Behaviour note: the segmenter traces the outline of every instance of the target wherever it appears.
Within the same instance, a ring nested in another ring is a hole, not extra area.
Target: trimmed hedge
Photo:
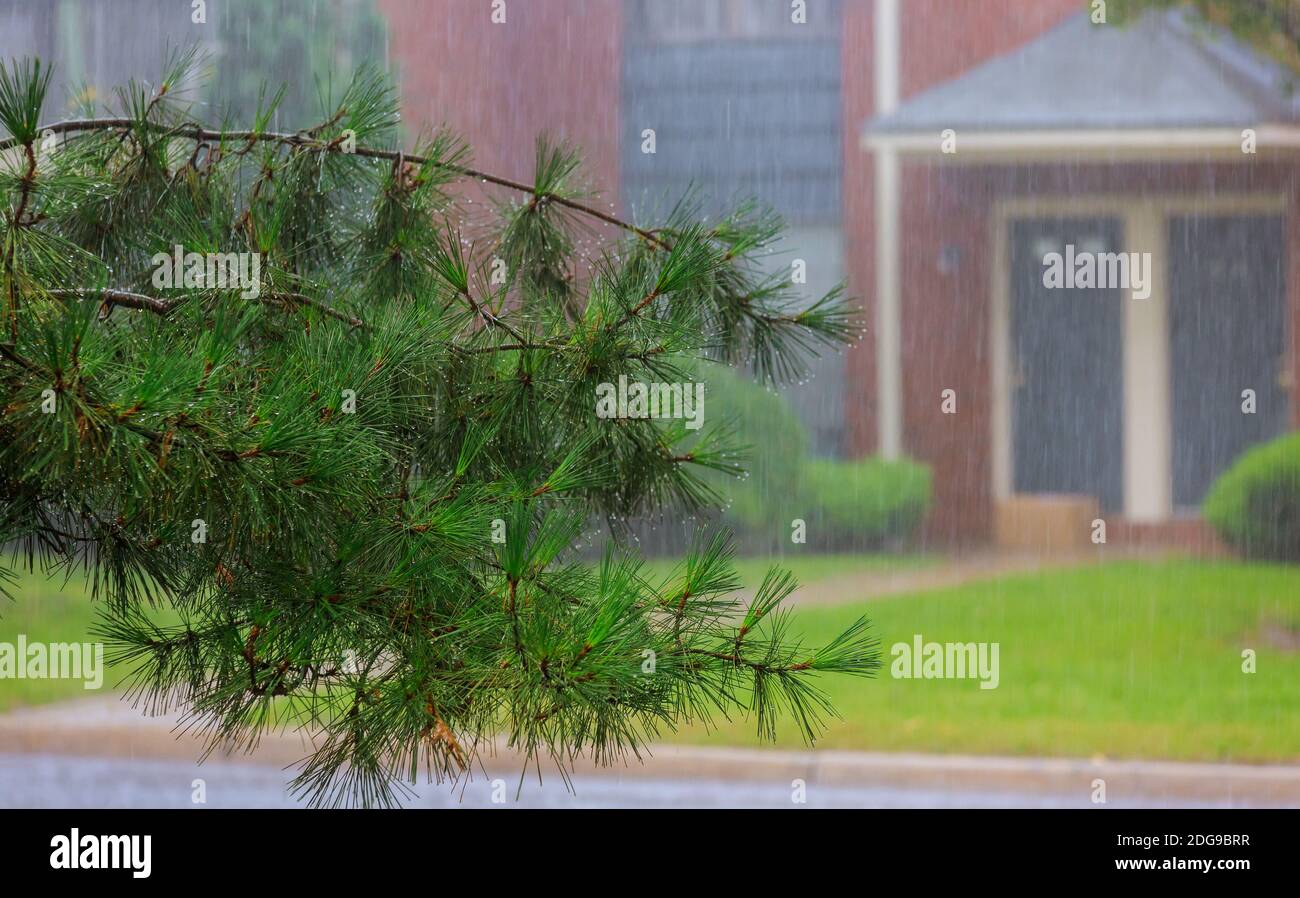
[[[909,540],[926,516],[932,496],[932,477],[929,468],[921,464],[905,460],[892,461],[879,458],[866,458],[852,461],[809,460],[804,467],[803,488],[812,515],[810,541],[846,546],[859,550],[898,546]]]
[[[1249,558],[1291,562],[1300,562],[1300,433],[1293,433],[1247,451],[1215,482],[1203,503],[1202,513],[1223,541]]]

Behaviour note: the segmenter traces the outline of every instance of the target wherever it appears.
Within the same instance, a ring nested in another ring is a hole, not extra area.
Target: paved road
[[[299,805],[285,790],[291,773],[269,765],[210,763],[200,766],[190,762],[158,760],[83,758],[69,756],[0,754],[0,807],[55,808],[192,808],[192,784],[197,777],[206,781],[207,808],[287,808]],[[579,777],[574,780],[576,795],[568,792],[559,777],[549,777],[539,786],[535,777],[528,779],[516,800],[517,776],[494,791],[505,796],[504,806],[535,808],[795,808],[789,784],[727,781],[703,779],[669,780],[634,777]],[[806,807],[825,808],[1080,807],[1079,799],[1051,795],[910,789],[830,787],[814,784],[808,787]],[[492,807],[493,781],[480,777],[463,787],[422,785],[406,806],[419,808]],[[1107,807],[1122,807],[1124,803],[1112,802]]]

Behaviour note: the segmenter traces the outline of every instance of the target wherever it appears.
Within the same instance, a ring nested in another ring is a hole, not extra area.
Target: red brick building
[[[544,130],[569,139],[584,149],[589,173],[607,190],[617,189],[620,127],[620,73],[623,26],[620,0],[510,0],[505,5],[505,23],[493,23],[492,0],[378,0],[378,7],[390,22],[390,56],[401,82],[407,122],[414,128],[448,125],[471,142],[479,166],[502,175],[527,179],[532,173],[533,137]]]
[[[408,120],[429,125],[445,120],[472,141],[481,164],[519,178],[530,174],[533,134],[549,129],[582,144],[607,199],[629,214],[644,193],[677,190],[692,179],[724,195],[734,188],[773,198],[826,283],[846,276],[871,325],[868,341],[820,370],[817,407],[834,411],[811,423],[823,448],[849,455],[908,455],[933,466],[936,494],[929,535],[942,542],[988,542],[1011,516],[1047,527],[1055,513],[1108,520],[1111,542],[1197,534],[1196,510],[1208,485],[1244,448],[1300,423],[1299,362],[1300,243],[1295,226],[1298,111],[1280,71],[1225,35],[1191,29],[1179,13],[1154,15],[1130,27],[1092,21],[1082,0],[807,0],[802,23],[784,0],[506,0],[504,22],[494,23],[492,0],[378,0],[390,23],[392,55],[402,81]],[[1102,257],[1131,252],[1151,258],[1144,298],[1127,285],[1043,292],[1043,260],[1069,246]],[[643,127],[657,127],[661,150],[653,160],[636,151]]]

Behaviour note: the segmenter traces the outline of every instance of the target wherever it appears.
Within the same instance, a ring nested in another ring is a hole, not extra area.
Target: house
[[[1182,11],[1153,13],[1133,25],[1096,23],[1081,0],[807,0],[805,25],[793,25],[786,0],[546,0],[509,6],[520,27],[490,26],[481,10],[381,0],[393,23],[394,51],[410,97],[468,117],[461,131],[511,148],[514,175],[527,175],[529,132],[558,127],[589,148],[600,183],[619,186],[612,200],[627,213],[647,194],[670,194],[696,182],[717,196],[748,191],[769,197],[792,222],[791,242],[827,283],[845,277],[864,305],[871,333],[859,350],[824,364],[796,402],[802,411],[832,409],[809,422],[825,452],[917,457],[933,467],[936,496],[927,535],[941,543],[1021,542],[1026,532],[1086,542],[1097,519],[1108,524],[1108,542],[1207,543],[1196,511],[1211,482],[1246,448],[1297,425],[1299,257],[1295,227],[1297,112],[1286,73],[1225,34],[1191,25]],[[1044,286],[1044,258],[1134,259],[1145,284]],[[425,47],[417,22],[440,27],[466,64],[500,99],[465,98],[466,82],[416,64]],[[656,128],[658,153],[640,152],[645,128]]]
[[[1151,13],[1133,25],[1095,23],[1082,0],[366,0],[387,22],[389,60],[401,84],[407,137],[445,122],[472,143],[478,167],[517,179],[531,177],[534,135],[546,130],[581,146],[600,199],[626,217],[647,216],[698,185],[705,215],[746,194],[771,202],[789,221],[789,252],[770,264],[805,263],[809,299],[843,279],[862,303],[869,336],[854,351],[818,362],[813,381],[788,391],[822,455],[913,457],[932,466],[936,497],[926,536],[939,544],[1021,542],[1026,533],[1078,541],[1104,520],[1109,542],[1207,543],[1197,509],[1211,482],[1246,448],[1299,425],[1300,239],[1295,223],[1299,110],[1288,73],[1224,33],[1191,24],[1181,9]],[[195,31],[184,16],[143,15],[158,0],[128,0],[140,15],[124,18],[0,0],[0,52],[50,54],[64,63],[60,88],[154,76],[162,46]],[[1044,265],[1055,258],[1062,266],[1086,259],[1102,277],[1051,281]]]
[[[1086,534],[1091,519],[1108,522],[1110,542],[1204,543],[1197,510],[1213,480],[1247,447],[1285,432],[1300,420],[1296,390],[1300,251],[1295,224],[1300,107],[1291,94],[1291,76],[1225,34],[1192,25],[1182,10],[1150,13],[1129,28],[1097,22],[1076,6],[1040,34],[905,99],[878,90],[875,113],[859,120],[860,149],[875,160],[875,401],[852,449],[914,455],[932,463],[936,479],[936,530],[950,539],[1018,538],[1077,508],[1074,534]],[[1148,282],[1055,287],[1045,269],[1068,252],[1148,261]],[[918,4],[882,2],[872,23],[898,35]],[[957,413],[945,414],[939,399],[945,388],[957,391]]]

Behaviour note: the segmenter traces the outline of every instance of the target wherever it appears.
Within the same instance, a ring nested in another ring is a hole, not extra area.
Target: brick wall
[[[445,122],[471,143],[478,167],[509,177],[529,179],[533,171],[534,137],[542,131],[568,139],[583,148],[592,185],[613,196],[618,184],[620,65],[622,26],[622,0],[509,0],[505,25],[491,22],[492,3],[460,0],[377,0],[390,25],[390,54],[399,72],[408,134]]]

